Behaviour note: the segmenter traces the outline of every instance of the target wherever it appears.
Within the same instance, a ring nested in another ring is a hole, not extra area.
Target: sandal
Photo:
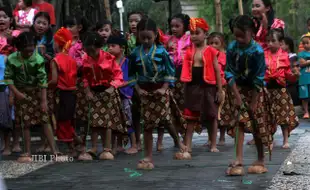
[[[114,156],[111,152],[113,151],[111,149],[107,149],[105,148],[103,152],[99,155],[99,159],[102,160],[114,160]]]
[[[144,159],[140,160],[137,166],[137,169],[144,170],[150,170],[154,169],[154,165],[153,162],[147,159]]]
[[[22,163],[29,163],[33,162],[33,160],[31,154],[27,153],[23,153],[25,154],[21,154],[19,158],[18,157],[17,162]]]
[[[226,171],[226,175],[229,176],[243,176],[245,172],[244,173],[244,168],[242,164],[238,164],[236,165],[232,164],[231,163]]]
[[[174,159],[179,160],[191,160],[191,155],[189,151],[188,152],[187,147],[183,148],[185,149],[180,149],[180,151],[176,153],[175,152]]]

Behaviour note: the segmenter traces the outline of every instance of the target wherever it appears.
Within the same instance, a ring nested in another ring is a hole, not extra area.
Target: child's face
[[[237,42],[239,43],[241,47],[245,47],[249,45],[252,39],[252,32],[248,30],[247,31],[243,31],[238,28],[234,28],[233,31],[233,33]]]
[[[307,26],[308,32],[310,32],[310,21],[308,21]]]
[[[199,46],[203,44],[204,42],[205,44],[205,40],[207,36],[207,32],[200,28],[197,28],[196,31],[190,31],[191,39],[192,42],[197,46],[197,45]]]
[[[35,20],[34,25],[35,32],[39,35],[44,35],[47,31],[49,27],[49,23],[47,19],[47,18],[40,16],[42,17],[39,17]]]
[[[99,49],[94,46],[87,46],[83,48],[85,49],[84,50],[88,56],[95,58],[99,55],[99,53],[100,49]]]
[[[281,44],[282,51],[283,50],[287,52],[291,51],[289,49],[289,45],[284,42],[282,43]]]
[[[252,9],[252,13],[253,17],[261,19],[259,18],[262,18],[262,14],[266,14],[270,9],[270,7],[266,7],[263,2],[262,0],[253,0]]]
[[[33,44],[29,44],[31,45],[27,45],[24,49],[19,52],[21,52],[21,56],[24,58],[28,59],[29,58],[33,55],[35,49],[35,45]]]
[[[177,37],[182,37],[184,33],[184,25],[181,19],[177,18],[173,18],[175,19],[172,19],[170,24],[172,35],[176,36]]]
[[[83,28],[79,25],[70,25],[66,26],[66,28],[67,29],[71,32],[74,37],[77,36],[79,36],[79,33],[82,29]]]
[[[220,50],[224,47],[223,46],[222,42],[219,37],[212,37],[214,38],[210,38],[208,42],[209,44],[210,45],[215,48],[215,49]]]
[[[12,20],[4,11],[0,11],[0,31],[3,31],[9,28],[10,28],[10,23],[11,25]]]
[[[17,4],[17,5],[20,9],[24,9],[26,7],[24,1],[25,0],[19,0]]]
[[[122,54],[123,51],[120,45],[116,44],[109,44],[108,46],[109,48],[108,49],[109,53],[117,57],[118,56],[121,54]]]
[[[267,36],[267,44],[269,49],[273,52],[279,51],[277,50],[281,47],[281,43],[278,39],[276,35],[277,34],[275,34]]]
[[[100,29],[97,31],[100,36],[103,37],[105,43],[106,43],[108,39],[111,35],[112,29],[111,31],[111,26],[107,24],[105,25]]]
[[[154,32],[155,31],[149,30],[145,30],[137,32],[139,33],[139,41],[143,46],[145,48],[151,48],[154,43],[155,43],[156,35]]]
[[[302,42],[303,46],[306,51],[310,51],[310,37],[304,37],[302,40]]]
[[[133,14],[129,16],[129,21],[128,19],[130,31],[135,34],[136,34],[137,30],[137,26],[141,19],[141,15],[139,14]]]

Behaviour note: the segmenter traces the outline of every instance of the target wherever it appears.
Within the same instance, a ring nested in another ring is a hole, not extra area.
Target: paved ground
[[[281,130],[279,130],[275,137],[277,146],[274,149],[271,162],[267,161],[267,165],[269,173],[262,175],[249,175],[242,177],[226,177],[225,173],[228,163],[234,158],[234,153],[233,140],[227,136],[227,145],[220,148],[221,153],[210,153],[202,146],[207,140],[206,134],[194,137],[193,161],[176,161],[172,159],[174,150],[172,140],[168,137],[164,139],[166,149],[161,153],[155,153],[154,157],[156,168],[152,171],[139,171],[135,170],[137,161],[142,158],[142,154],[130,156],[119,154],[114,161],[100,161],[64,163],[45,163],[19,164],[13,161],[17,156],[4,157],[0,164],[0,170],[6,179],[8,189],[17,190],[30,190],[43,189],[47,190],[86,189],[98,190],[107,189],[157,189],[193,189],[197,190],[204,189],[212,190],[223,189],[265,189],[272,186],[277,190],[277,182],[274,178],[278,175],[281,176],[279,169],[284,161],[290,153],[290,150],[284,150],[279,147],[282,143]],[[309,123],[303,122],[300,128],[294,131],[290,138],[290,142],[293,150],[300,136],[307,134],[305,128]],[[245,146],[245,165],[249,166],[255,159],[256,152],[254,146]],[[251,139],[251,135],[247,135],[246,140]]]

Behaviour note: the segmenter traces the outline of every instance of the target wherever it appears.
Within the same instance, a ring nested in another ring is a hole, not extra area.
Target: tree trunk
[[[70,5],[69,0],[66,0],[65,3],[65,15],[66,17],[70,16]]]
[[[219,32],[223,33],[223,28],[222,15],[221,4],[221,0],[214,0],[215,7],[216,17],[216,31]]]
[[[242,15],[244,14],[243,8],[243,4],[242,0],[238,0],[239,14]]]
[[[104,4],[105,8],[106,18],[111,21],[113,19],[111,17],[110,4],[109,0],[104,0]]]

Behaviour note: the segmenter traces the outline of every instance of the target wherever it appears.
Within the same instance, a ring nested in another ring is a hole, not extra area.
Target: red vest
[[[203,66],[204,73],[203,74],[203,78],[205,82],[212,85],[216,85],[216,78],[214,70],[213,63],[214,59],[218,56],[218,51],[212,47],[211,46],[207,46],[202,52]],[[191,47],[187,49],[183,62],[182,71],[180,80],[183,82],[191,82],[192,80],[192,69],[194,62],[194,57],[196,50],[195,46],[191,46]]]
[[[77,63],[72,57],[68,55],[63,53],[58,53],[54,59],[57,65],[58,77],[57,88],[61,89],[62,90],[76,90],[77,78]]]

